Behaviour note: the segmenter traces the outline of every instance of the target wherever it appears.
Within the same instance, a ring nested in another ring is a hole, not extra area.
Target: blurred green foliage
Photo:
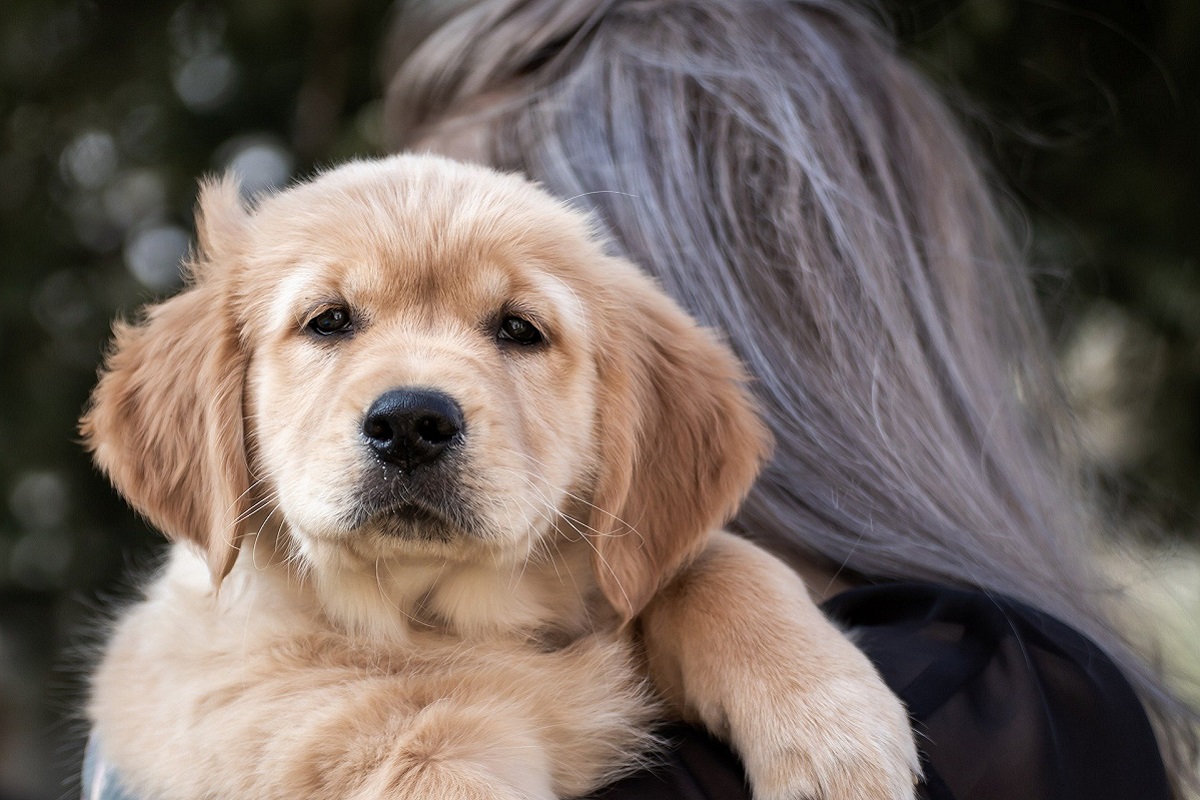
[[[95,375],[111,319],[179,286],[178,262],[188,245],[197,176],[236,165],[252,188],[267,189],[318,165],[380,150],[379,50],[389,11],[386,0],[182,0],[8,0],[0,6],[0,458],[0,795],[51,796],[70,767],[47,764],[39,746],[18,743],[16,731],[45,725],[60,713],[44,704],[51,655],[83,607],[71,597],[91,597],[152,549],[157,538],[125,508],[93,470],[76,439],[75,424]],[[1193,538],[1200,506],[1200,234],[1200,5],[1192,0],[890,0],[882,8],[906,49],[949,94],[1012,194],[1045,288],[1046,306],[1061,343],[1066,376],[1097,463],[1130,508]],[[70,739],[68,732],[51,727],[51,740]]]

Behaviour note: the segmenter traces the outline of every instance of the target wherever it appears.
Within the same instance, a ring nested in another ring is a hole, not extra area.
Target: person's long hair
[[[490,0],[479,3],[408,0],[394,25],[385,119],[396,147],[435,137],[443,151],[464,147],[500,169],[521,171],[572,202],[595,211],[616,247],[650,272],[700,320],[725,332],[750,371],[777,444],[775,456],[735,521],[735,528],[781,554],[824,560],[830,567],[871,578],[928,580],[1008,595],[1048,611],[1094,638],[1124,670],[1156,719],[1168,764],[1178,784],[1192,768],[1195,713],[1173,695],[1157,672],[1113,631],[1108,587],[1096,570],[1090,544],[1100,524],[1083,498],[1066,406],[1025,264],[977,158],[945,106],[869,17],[833,0]]]

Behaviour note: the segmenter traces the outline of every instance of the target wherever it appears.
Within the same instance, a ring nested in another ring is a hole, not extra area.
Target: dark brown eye
[[[308,322],[307,328],[318,335],[327,336],[350,332],[352,321],[348,309],[340,306],[334,306],[325,310]]]
[[[523,346],[535,345],[543,341],[542,333],[530,322],[520,317],[510,315],[502,319],[497,332],[497,338],[506,341],[510,341]]]

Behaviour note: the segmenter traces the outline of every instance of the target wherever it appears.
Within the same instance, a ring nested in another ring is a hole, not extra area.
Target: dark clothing
[[[1168,781],[1153,731],[1135,692],[1113,663],[1088,639],[1062,623],[1023,604],[1000,597],[920,583],[893,583],[854,589],[828,600],[823,610],[846,627],[908,709],[916,729],[925,777],[919,791],[923,800],[1170,800]],[[677,724],[665,732],[674,744],[656,769],[634,775],[595,795],[604,800],[733,800],[750,797],[740,764],[728,749],[697,728]]]

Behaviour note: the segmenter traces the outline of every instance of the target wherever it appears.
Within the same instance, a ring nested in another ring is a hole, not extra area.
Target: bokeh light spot
[[[125,263],[130,272],[144,285],[156,291],[162,291],[176,287],[181,281],[180,262],[189,249],[189,236],[185,230],[175,225],[159,225],[139,231],[130,238],[124,252]]]
[[[110,180],[118,168],[118,153],[113,137],[104,130],[85,130],[75,137],[64,150],[60,159],[60,172],[65,179],[87,189],[99,188]]]
[[[174,74],[174,85],[176,92],[186,107],[194,112],[208,112],[219,108],[229,100],[236,85],[238,72],[236,64],[228,54],[221,52],[196,55],[183,62]]]
[[[15,482],[10,492],[9,501],[10,510],[19,523],[29,529],[48,529],[61,525],[65,520],[69,510],[69,493],[65,482],[59,473],[52,471],[30,471],[22,474]]]
[[[217,154],[217,160],[224,170],[232,171],[239,176],[243,194],[248,196],[285,186],[293,170],[293,155],[276,137],[267,135],[248,135],[234,138],[222,145]]]

